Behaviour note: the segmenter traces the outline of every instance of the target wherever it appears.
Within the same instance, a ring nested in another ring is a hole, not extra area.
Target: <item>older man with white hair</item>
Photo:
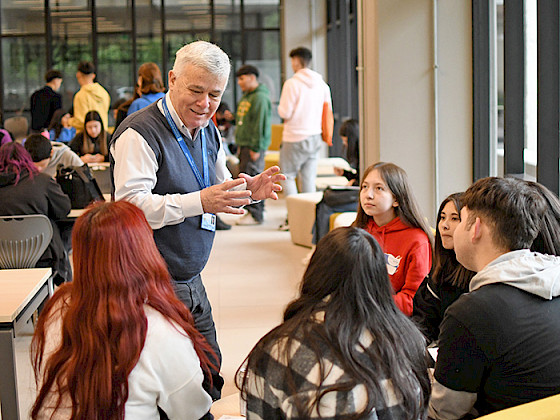
[[[110,146],[115,199],[131,201],[142,209],[154,231],[155,241],[169,268],[178,297],[190,308],[197,328],[205,337],[217,356],[213,361],[219,368],[221,360],[211,308],[200,274],[208,260],[215,232],[215,214],[219,212],[243,214],[242,206],[268,198],[276,199],[281,187],[275,183],[285,178],[275,166],[254,177],[243,174],[233,181],[226,167],[226,159],[219,132],[211,120],[220,102],[230,74],[229,57],[216,45],[203,41],[197,41],[186,45],[177,52],[173,69],[169,73],[169,92],[160,100],[126,118],[115,132]],[[209,392],[214,399],[219,398],[223,379],[214,371],[213,388]]]

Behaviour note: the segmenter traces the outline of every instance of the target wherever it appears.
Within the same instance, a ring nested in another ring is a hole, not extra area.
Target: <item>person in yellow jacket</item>
[[[76,128],[77,133],[84,130],[84,119],[86,114],[90,111],[97,111],[101,117],[104,127],[108,127],[108,113],[111,101],[110,96],[106,89],[102,87],[99,83],[94,82],[96,76],[95,71],[95,67],[93,63],[88,61],[81,61],[78,65],[76,76],[77,80],[81,87],[79,91],[74,95],[73,104],[73,116],[69,123]]]

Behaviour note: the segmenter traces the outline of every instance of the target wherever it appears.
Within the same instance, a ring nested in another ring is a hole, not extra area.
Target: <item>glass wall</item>
[[[0,122],[19,113],[29,117],[29,99],[32,93],[43,85],[45,71],[52,67],[63,72],[64,78],[60,92],[63,96],[63,106],[70,111],[73,96],[79,87],[75,77],[77,64],[82,60],[92,60],[96,66],[97,81],[109,91],[113,102],[132,95],[138,67],[144,62],[153,61],[161,67],[166,82],[168,72],[172,67],[176,51],[186,43],[201,39],[217,43],[232,59],[232,74],[223,99],[234,109],[241,95],[234,76],[236,68],[248,62],[261,69],[261,80],[269,87],[274,105],[274,122],[279,122],[276,111],[281,89],[281,68],[280,11],[282,0],[20,0],[0,1]]]

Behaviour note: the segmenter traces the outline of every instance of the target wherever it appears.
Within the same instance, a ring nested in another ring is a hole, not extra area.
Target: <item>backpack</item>
[[[95,201],[105,201],[101,191],[87,164],[81,166],[76,166],[64,167],[61,165],[57,166],[56,180],[65,194],[69,196],[72,208],[77,209],[81,209],[86,207],[91,203]]]

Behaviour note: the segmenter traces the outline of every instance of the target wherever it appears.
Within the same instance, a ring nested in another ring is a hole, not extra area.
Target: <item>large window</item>
[[[61,90],[64,108],[71,109],[73,95],[79,88],[75,75],[78,61],[91,59],[96,65],[97,80],[109,91],[113,102],[132,95],[138,67],[144,62],[153,61],[161,67],[165,79],[174,62],[175,52],[186,43],[200,39],[218,43],[232,59],[232,73],[224,99],[233,109],[241,96],[234,75],[237,68],[244,63],[256,65],[262,72],[262,82],[269,87],[276,110],[281,88],[280,0],[40,0],[0,1],[0,122],[18,113],[29,117],[29,96],[44,84],[43,76],[47,69],[55,68],[63,72],[64,78]],[[280,122],[275,112],[275,122]]]
[[[474,179],[490,175],[510,175],[540,182],[556,193],[559,191],[560,125],[560,3],[543,0],[506,1],[502,0],[473,0],[473,49],[474,169]]]

